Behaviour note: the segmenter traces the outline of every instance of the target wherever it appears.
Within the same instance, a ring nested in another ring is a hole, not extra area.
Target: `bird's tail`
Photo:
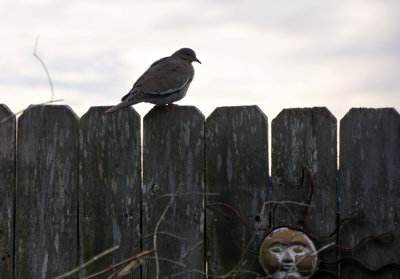
[[[122,101],[118,104],[112,107],[106,111],[106,113],[110,113],[118,110],[125,107],[132,105],[132,102],[130,102],[126,99]]]

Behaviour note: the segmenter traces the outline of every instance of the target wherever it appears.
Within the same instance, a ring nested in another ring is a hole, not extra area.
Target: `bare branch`
[[[107,279],[117,279],[124,278],[128,276],[134,271],[136,270],[144,263],[145,259],[144,257],[142,258],[138,258],[134,260],[128,264],[122,269],[119,271],[115,273],[110,275]]]
[[[318,250],[314,252],[311,252],[311,251],[307,253],[296,262],[295,265],[288,271],[292,271],[295,267],[296,268],[298,264],[304,260],[306,258],[310,256],[314,256],[327,249],[330,247],[335,245],[337,243],[333,242],[322,247]]]
[[[198,242],[185,252],[180,259],[179,262],[183,261],[183,259],[195,249],[198,247],[203,244],[203,240],[201,240]]]
[[[186,265],[177,261],[167,258],[159,257],[159,255],[156,259],[156,257],[148,257],[148,259],[161,261],[172,263],[178,265],[182,267],[186,267]]]
[[[264,202],[264,203],[261,210],[261,216],[263,216],[265,211],[265,207],[270,204],[281,204],[286,207],[289,212],[292,216],[294,218],[293,214],[290,210],[286,205],[287,204],[291,204],[300,206],[311,207],[309,204],[302,203],[298,202],[290,201],[266,201],[268,202]]]
[[[52,100],[37,104],[29,106],[32,107],[42,105],[49,104],[51,103],[63,101],[63,99],[59,99],[55,100]],[[6,119],[1,120],[0,123],[1,124],[5,122],[9,119],[17,115],[22,113],[26,110],[28,110],[26,109],[28,108],[24,109],[17,112],[10,116],[5,118]]]
[[[172,233],[166,232],[157,232],[158,235],[160,235],[160,234],[169,236],[178,240],[182,240],[183,241],[187,240],[187,238],[184,238],[179,236]],[[142,239],[150,237],[154,237],[154,234],[148,234],[141,237],[144,238]]]
[[[221,194],[219,193],[215,193],[199,192],[189,192],[185,193],[179,193],[171,194],[173,193],[161,195],[157,198],[160,199],[165,197],[178,196],[191,195],[195,195],[212,196],[217,196]]]
[[[48,70],[43,60],[38,56],[36,50],[37,52],[37,47],[39,39],[40,36],[38,35],[35,42],[33,54],[35,58],[36,57],[43,67],[47,76],[51,91],[51,99],[49,100],[53,101],[54,99],[54,90],[52,81]]]
[[[183,275],[190,273],[196,273],[204,275],[208,275],[203,271],[194,269],[192,270],[185,271],[178,273],[169,275],[161,278],[162,279],[172,278],[175,277]]]
[[[54,278],[55,279],[63,279],[68,277],[82,270],[91,264],[103,257],[109,254],[118,249],[119,249],[119,246],[117,245],[95,256],[91,259],[85,263],[74,269],[73,270]]]
[[[179,263],[177,263],[173,266],[172,267],[170,271],[171,274],[175,269],[177,265],[178,264],[182,262],[183,262],[184,258],[188,256],[191,252],[201,245],[203,244],[203,240],[201,240],[198,242],[185,252],[181,257],[178,262]]]
[[[153,247],[155,250],[156,272],[156,279],[159,279],[159,266],[157,248],[157,237],[158,229],[168,210],[175,199],[176,195],[178,194],[180,189],[182,185],[180,185],[177,190],[175,194],[175,195],[172,196],[168,204],[165,208],[159,219],[157,223],[154,231],[153,242]]]
[[[148,256],[150,254],[155,252],[155,249],[151,249],[140,253],[132,257],[122,261],[109,267],[89,276],[88,276],[83,279],[90,279],[98,276],[119,266],[132,261]]]

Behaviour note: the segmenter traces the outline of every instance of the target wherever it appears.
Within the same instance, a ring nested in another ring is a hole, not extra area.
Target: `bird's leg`
[[[163,107],[165,111],[168,111],[168,108],[170,108],[178,106],[178,105],[171,103],[164,105]]]

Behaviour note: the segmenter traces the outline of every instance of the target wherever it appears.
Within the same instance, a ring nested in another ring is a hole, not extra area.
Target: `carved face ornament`
[[[314,244],[310,238],[302,231],[294,230],[287,227],[281,227],[272,231],[266,236],[261,245],[259,257],[259,260],[263,268],[267,275],[274,279],[303,279],[310,278],[316,271],[318,264],[318,255]]]

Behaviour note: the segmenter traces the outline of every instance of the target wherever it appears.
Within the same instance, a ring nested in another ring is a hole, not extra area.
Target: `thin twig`
[[[83,279],[90,279],[98,276],[102,274],[119,266],[137,259],[145,257],[150,254],[153,253],[155,253],[155,249],[151,249],[140,253],[136,255],[111,266],[96,273],[86,277]]]
[[[37,47],[40,35],[39,37],[39,34],[36,38],[34,46],[33,55],[40,62],[44,69],[49,82],[50,87],[51,91],[51,96],[50,100],[39,104],[33,105],[30,107],[41,105],[48,104],[56,102],[63,101],[63,99],[60,99],[54,100],[54,89],[52,81],[48,70],[44,62],[37,54]],[[24,110],[21,110],[0,121],[0,125],[1,124],[5,122],[9,119],[24,112],[27,109],[22,109]]]
[[[172,273],[175,269],[177,265],[177,264],[183,262],[184,258],[188,255],[195,249],[199,246],[203,244],[203,240],[201,240],[187,250],[181,257],[178,262],[178,263],[177,263],[170,269],[170,273]]]
[[[30,108],[41,105],[49,104],[51,103],[63,101],[63,99],[58,99],[56,100],[52,100],[37,104],[32,105],[29,107],[24,109],[17,112],[12,115],[9,116],[2,120],[1,120],[0,124],[4,123],[5,122],[9,119],[17,115],[22,113],[28,109],[29,108]]]
[[[297,261],[296,262],[293,266],[289,271],[289,272],[294,270],[297,266],[300,263],[305,259],[308,257],[310,257],[314,256],[327,249],[330,247],[335,245],[335,242],[332,242],[322,247],[318,250],[314,252],[311,252],[311,251],[307,253]]]
[[[185,271],[178,273],[169,275],[161,278],[162,279],[172,278],[175,277],[190,273],[198,273],[206,276],[207,275],[204,271],[193,269],[191,270]]]
[[[196,195],[213,196],[217,196],[221,194],[219,193],[214,193],[198,192],[188,192],[186,193],[179,193],[172,194],[172,193],[160,195],[158,198],[159,199],[166,197],[177,196],[192,195]]]
[[[230,277],[234,278],[241,273],[250,273],[247,271],[241,271],[243,267],[247,262],[246,258],[245,260],[245,255],[246,255],[250,247],[254,240],[256,235],[256,231],[253,231],[252,237],[251,238],[244,249],[242,249],[242,253],[241,257],[235,266],[229,271],[225,274],[221,275],[210,275],[211,278],[219,278],[223,279],[226,278],[230,278]]]
[[[182,267],[186,267],[186,265],[177,261],[167,258],[159,257],[159,255],[156,259],[156,257],[148,257],[148,259],[158,261],[156,260],[172,263],[178,265]]]
[[[54,97],[54,90],[51,78],[48,70],[44,62],[37,54],[37,52],[36,52],[39,39],[39,37],[41,36],[37,35],[34,47],[34,49],[33,53],[34,57],[36,57],[43,67],[47,76],[51,91],[51,99],[49,100],[53,101]]]
[[[274,204],[292,204],[301,206],[310,207],[314,207],[309,205],[309,204],[297,202],[291,201],[268,201],[263,203],[265,204],[263,205]]]
[[[160,234],[169,236],[178,240],[186,241],[187,239],[188,238],[184,238],[179,236],[172,233],[166,232],[157,232],[158,235],[160,235]],[[154,237],[154,234],[149,234],[142,236],[143,240],[145,238]]]
[[[264,202],[264,203],[261,210],[260,216],[264,216],[266,205],[273,204],[277,205],[278,204],[279,204],[286,208],[294,221],[295,217],[293,213],[290,209],[286,204],[291,204],[300,206],[311,207],[309,204],[302,203],[298,202],[290,201],[266,201],[268,202]],[[272,223],[274,223],[274,220],[272,220]],[[274,209],[275,211],[275,206]],[[273,217],[272,219],[274,219]]]
[[[198,242],[185,252],[180,259],[179,262],[183,261],[184,258],[195,249],[199,246],[203,244],[203,240],[201,240]]]
[[[116,272],[108,276],[107,279],[117,279],[124,278],[131,274],[136,270],[144,263],[145,259],[139,258],[129,263],[119,271]]]
[[[157,248],[157,237],[158,229],[168,210],[175,199],[176,195],[178,194],[182,185],[183,184],[179,185],[175,195],[172,196],[168,204],[165,208],[159,219],[157,223],[154,231],[153,242],[153,247],[155,250],[155,254],[154,252],[155,257],[156,267],[156,279],[159,279],[159,266]]]
[[[253,232],[252,236],[247,244],[247,246],[242,251],[242,255],[240,261],[238,262],[242,264],[238,265],[238,267],[240,267],[236,273],[233,278],[237,278],[236,277],[239,273],[240,272],[242,267],[246,264],[247,260],[245,258],[246,255],[250,248],[250,247],[254,240],[256,236],[256,231],[253,231]]]
[[[118,249],[119,249],[119,245],[117,245],[95,256],[91,259],[85,263],[74,269],[57,277],[53,278],[56,279],[63,279],[68,277],[82,270],[91,264],[103,257],[109,254]]]

